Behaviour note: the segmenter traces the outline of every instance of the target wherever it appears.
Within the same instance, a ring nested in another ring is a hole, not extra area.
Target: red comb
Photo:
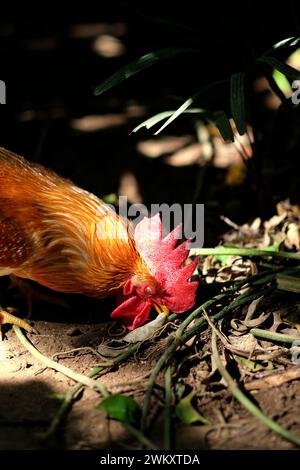
[[[142,257],[150,268],[156,279],[165,292],[167,296],[163,299],[166,306],[171,310],[176,313],[184,312],[193,306],[195,302],[195,295],[198,284],[197,282],[188,282],[196,268],[198,261],[197,259],[184,266],[183,265],[189,254],[188,245],[189,241],[185,241],[175,248],[182,231],[182,225],[180,224],[164,238],[162,236],[162,223],[159,213],[151,218],[145,217],[136,227],[134,236],[137,248]]]

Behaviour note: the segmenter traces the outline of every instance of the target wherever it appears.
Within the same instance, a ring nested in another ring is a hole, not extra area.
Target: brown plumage
[[[31,164],[21,157],[0,147],[0,275],[10,274],[35,281],[54,290],[69,293],[81,293],[89,296],[100,297],[106,296],[122,287],[130,276],[137,273],[147,277],[150,273],[135,247],[129,225],[101,200],[90,193],[76,186],[71,182],[36,164]]]
[[[29,163],[21,157],[0,147],[0,275],[11,275],[32,280],[53,290],[68,293],[79,293],[98,298],[117,293],[122,302],[112,313],[112,318],[120,318],[129,329],[136,328],[147,320],[152,307],[167,313],[169,309],[177,313],[183,312],[194,305],[197,282],[188,282],[197,264],[197,260],[187,265],[183,265],[188,257],[188,241],[176,247],[181,230],[180,225],[164,239],[162,235],[162,223],[158,214],[151,218],[145,217],[136,227],[134,232],[128,221],[122,219],[107,205],[97,197],[39,165]],[[0,325],[6,322],[12,323],[12,315],[0,310]],[[23,324],[24,328],[31,329],[27,324]]]

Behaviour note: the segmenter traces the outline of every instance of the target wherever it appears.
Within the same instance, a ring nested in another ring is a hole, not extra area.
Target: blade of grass
[[[215,255],[220,256],[224,255],[241,256],[246,256],[250,257],[257,256],[265,256],[272,257],[287,258],[291,259],[300,260],[300,252],[295,253],[266,250],[257,249],[253,248],[242,248],[219,246],[221,247],[209,248],[199,248],[191,249],[190,256],[204,256]]]
[[[95,380],[85,375],[77,373],[61,364],[59,364],[49,358],[45,356],[37,350],[35,346],[27,339],[18,326],[12,325],[17,337],[21,343],[33,356],[44,364],[48,367],[53,369],[59,372],[72,379],[80,384],[80,386],[85,385],[95,390],[100,392],[104,398],[108,398],[110,395],[109,393],[101,382]],[[127,423],[121,423],[128,432],[137,439],[140,443],[148,448],[148,449],[157,450],[157,446],[154,445],[142,432],[135,428],[131,425]],[[63,412],[67,411],[65,408]],[[76,386],[72,388],[74,389]]]
[[[258,419],[266,426],[271,430],[275,432],[285,439],[291,442],[300,447],[300,437],[297,436],[291,433],[279,425],[274,421],[263,413],[240,389],[237,384],[228,372],[224,366],[219,355],[217,347],[217,337],[215,327],[212,330],[212,354],[216,365],[220,373],[226,382],[231,393],[239,402],[245,408],[254,416]]]
[[[194,101],[195,97],[190,97],[180,106],[164,124],[153,134],[156,135],[157,135],[170,124],[181,114],[187,110],[192,104]]]
[[[53,369],[78,382],[100,392],[104,398],[109,397],[109,393],[100,381],[93,380],[85,375],[75,372],[69,368],[52,360],[44,355],[27,339],[18,326],[14,325],[13,324],[13,328],[17,337],[23,346],[37,359],[48,367]]]
[[[284,75],[290,79],[293,80],[299,80],[300,78],[300,71],[281,61],[273,57],[267,56],[261,56],[261,57],[257,59],[257,62],[266,64],[278,70]]]
[[[154,135],[157,135],[164,129],[188,108],[196,101],[202,96],[207,94],[213,90],[216,86],[222,85],[226,83],[226,80],[222,80],[208,85],[187,99],[161,127],[156,131]],[[211,116],[211,115],[208,110],[207,112],[206,110],[207,116]]]
[[[168,450],[172,449],[172,371],[171,367],[167,367],[165,374],[165,396],[164,419],[164,450]]]
[[[149,130],[151,128],[163,120],[173,115],[176,111],[177,110],[170,110],[155,115],[149,118],[141,123],[132,130],[131,133],[135,133],[144,127]],[[192,108],[194,109],[189,109],[184,111],[183,113],[198,114],[205,114],[204,110],[200,108]]]
[[[94,95],[98,96],[100,95],[134,75],[148,68],[153,65],[158,63],[164,60],[170,59],[178,55],[185,54],[195,53],[199,53],[199,51],[195,49],[189,48],[171,47],[160,50],[151,52],[146,54],[134,61],[120,69],[115,73],[105,80],[99,85],[94,89]]]
[[[232,128],[229,119],[227,115],[224,111],[220,110],[218,111],[217,111],[212,114],[212,118],[220,133],[224,141],[229,141],[233,142],[234,138]]]
[[[207,320],[203,317],[197,321],[195,325],[184,332],[180,332],[179,336],[170,336],[167,348],[156,364],[151,373],[146,391],[142,413],[141,426],[142,433],[145,431],[146,423],[146,419],[148,415],[152,394],[156,379],[163,367],[168,363],[174,352],[188,341],[192,337],[199,333],[206,321]],[[235,300],[235,301],[226,306],[220,311],[212,317],[213,321],[217,321],[223,318],[234,309],[245,304],[249,303],[262,295],[262,290],[253,288],[242,294]],[[271,283],[268,287],[264,287],[263,292],[265,296],[267,295],[275,289],[275,285]],[[208,307],[207,302],[191,313],[190,317],[194,316],[195,312],[199,313],[203,310],[204,306]],[[189,324],[186,320],[186,326]]]
[[[245,73],[241,72],[232,75],[230,81],[230,105],[232,117],[235,123],[237,129],[240,135],[246,134],[246,122],[245,99]]]
[[[287,291],[287,292],[300,293],[300,278],[295,276],[288,275],[284,273],[278,273],[276,276],[279,291],[280,290]]]
[[[265,75],[273,92],[280,98],[281,102],[284,102],[286,99],[286,97],[284,93],[279,86],[274,77],[272,72],[268,73],[265,73]],[[285,79],[286,81],[286,78]]]
[[[288,48],[292,47],[295,48],[300,44],[300,37],[289,37],[291,38],[287,38],[276,43],[262,55],[267,56],[271,54],[275,51],[279,49]]]

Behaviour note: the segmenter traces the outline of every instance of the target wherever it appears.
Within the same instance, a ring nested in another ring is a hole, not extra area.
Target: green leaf
[[[175,409],[176,416],[185,424],[192,424],[198,422],[205,424],[209,424],[209,421],[198,412],[193,406],[191,402],[196,392],[192,391],[187,396],[180,400]]]
[[[279,98],[283,103],[286,99],[285,93],[282,90],[277,80],[277,76],[280,75],[282,78],[288,85],[290,90],[291,90],[291,86],[286,77],[280,72],[276,69],[273,69],[269,71],[265,71],[265,77],[267,78],[269,85],[272,90]]]
[[[158,51],[154,51],[147,54],[134,61],[120,69],[115,73],[98,85],[94,91],[94,95],[98,96],[108,90],[134,75],[144,70],[149,67],[162,61],[162,60],[166,60],[178,55],[199,52],[197,50],[189,48],[167,48]]]
[[[233,131],[232,130],[227,114],[223,111],[217,111],[213,113],[213,119],[220,132],[221,135],[224,141],[234,141]]]
[[[187,99],[171,116],[155,133],[156,136],[173,121],[181,114],[189,111],[186,111],[193,103],[203,96],[208,95],[214,92],[215,87],[222,85],[227,82],[224,80],[220,80],[222,81],[215,82],[208,85],[203,88]],[[205,116],[209,119],[212,116],[209,112],[204,110],[201,114]]]
[[[284,62],[281,61],[276,58],[268,56],[262,56],[256,60],[259,62],[264,63],[270,66],[279,71],[288,78],[292,80],[299,80],[300,78],[300,71],[297,70]]]
[[[179,107],[165,123],[156,131],[154,135],[157,135],[173,121],[181,114],[186,111],[186,109],[190,107],[192,104],[194,100],[194,97],[190,97]]]
[[[281,72],[276,69],[275,69],[272,74],[272,76],[274,80],[279,88],[284,94],[284,95],[288,94],[291,90],[291,88],[290,84],[285,76]]]
[[[120,394],[114,394],[103,400],[97,407],[105,410],[108,416],[122,422],[133,424],[137,422],[139,418],[141,411],[139,406],[133,398]]]
[[[173,115],[176,111],[177,110],[168,110],[170,111],[165,111],[155,115],[149,118],[141,123],[130,132],[134,133],[145,127],[146,129],[150,129],[151,128],[163,120]],[[199,108],[194,108],[183,111],[183,113],[197,114],[201,114],[205,113],[203,109]]]
[[[240,135],[246,134],[246,123],[245,100],[245,73],[236,73],[231,76],[230,83],[230,105],[231,109],[232,117],[235,121],[236,127]]]
[[[298,46],[300,43],[300,37],[291,37],[280,41],[274,45],[267,51],[263,54],[266,55],[266,56],[270,54],[275,50],[280,49],[292,47],[294,48]]]
[[[241,364],[245,366],[249,369],[255,371],[266,369],[269,370],[273,369],[273,365],[271,361],[266,361],[266,364],[264,365],[259,363],[237,355],[235,355],[235,359]]]
[[[61,401],[65,401],[66,398],[65,395],[57,393],[52,393],[48,395],[49,398],[53,400]]]

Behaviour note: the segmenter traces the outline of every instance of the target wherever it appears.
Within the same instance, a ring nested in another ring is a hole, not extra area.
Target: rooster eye
[[[154,293],[152,287],[148,286],[145,288],[145,293],[148,295],[152,295]]]

